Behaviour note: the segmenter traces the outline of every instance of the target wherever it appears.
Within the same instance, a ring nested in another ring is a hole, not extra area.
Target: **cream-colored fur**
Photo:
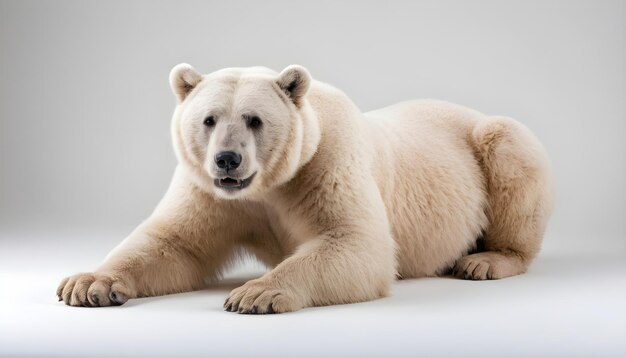
[[[169,189],[153,214],[113,251],[95,272],[75,275],[63,280],[57,292],[59,299],[73,306],[105,306],[125,303],[126,299],[194,290],[205,286],[207,278],[216,277],[239,248],[245,248],[274,269],[232,291],[225,304],[227,310],[245,313],[287,312],[310,306],[358,302],[385,296],[394,277],[409,278],[440,275],[450,272],[467,279],[495,279],[523,273],[537,253],[551,209],[552,196],[548,159],[540,143],[523,125],[509,118],[489,116],[446,102],[428,100],[407,102],[364,114],[339,90],[311,79],[305,68],[292,65],[279,74],[265,68],[227,69],[203,76],[188,65],[182,64],[171,70],[170,82],[179,102],[172,120],[172,135],[179,164]],[[219,167],[216,155],[228,150],[240,154],[241,162],[236,169]],[[248,187],[229,191],[214,181],[227,176],[240,180],[250,178]],[[485,243],[475,254],[478,238]]]

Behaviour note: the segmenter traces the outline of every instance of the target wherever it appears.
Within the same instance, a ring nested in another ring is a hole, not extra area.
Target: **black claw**
[[[111,290],[109,297],[112,302],[118,305],[120,305],[124,304],[127,300],[127,298],[122,294],[118,292],[112,291]]]
[[[98,295],[94,294],[91,297],[92,301],[93,301],[95,306],[98,306],[99,304],[99,299]]]
[[[64,299],[60,296],[58,296],[58,300],[59,302],[63,300]]]
[[[251,310],[248,312],[252,314],[256,314],[257,312],[257,306],[253,306]]]
[[[273,308],[273,304],[270,303],[266,311],[269,314],[274,314],[275,312]]]

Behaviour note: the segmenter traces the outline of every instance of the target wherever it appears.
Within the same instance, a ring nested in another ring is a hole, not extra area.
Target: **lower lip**
[[[238,185],[222,185],[220,179],[215,179],[214,181],[214,185],[219,188],[228,191],[238,191],[248,187],[254,178],[256,174],[256,172],[249,177],[239,182]]]

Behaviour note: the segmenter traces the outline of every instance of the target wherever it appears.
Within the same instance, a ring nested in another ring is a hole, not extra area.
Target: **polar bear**
[[[397,278],[412,278],[450,274],[473,280],[497,279],[524,273],[539,250],[552,205],[552,190],[549,162],[544,148],[528,129],[511,118],[485,115],[464,107],[440,101],[424,100],[406,102],[363,114],[345,94],[327,84],[312,80],[308,70],[295,64],[278,73],[265,68],[228,68],[204,76],[185,63],[172,68],[169,82],[178,101],[170,128],[179,163],[168,191],[151,216],[114,249],[97,270],[68,277],[61,282],[56,295],[68,305],[96,307],[123,304],[127,299],[196,290],[204,287],[208,278],[216,278],[239,249],[248,250],[273,270],[232,290],[223,307],[228,311],[257,314],[289,312],[306,307],[367,301],[388,295],[391,283]]]

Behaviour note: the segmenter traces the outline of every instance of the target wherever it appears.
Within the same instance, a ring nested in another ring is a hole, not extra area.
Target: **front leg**
[[[184,179],[179,169],[167,193],[151,217],[138,227],[134,232],[109,254],[102,265],[95,272],[83,273],[65,278],[58,287],[57,296],[68,305],[96,307],[122,304],[130,298],[152,296],[195,290],[204,286],[206,277],[215,276],[230,257],[239,237],[243,236],[243,225],[232,225],[231,219],[244,214],[232,206],[216,202],[208,195]]]
[[[227,311],[243,313],[278,313],[298,310],[305,307],[361,302],[386,296],[396,274],[395,243],[391,235],[383,204],[377,192],[365,193],[359,196],[348,196],[325,202],[316,198],[319,202],[317,216],[315,225],[319,230],[317,235],[303,243],[295,253],[259,279],[252,280],[232,291],[224,306]],[[350,200],[358,200],[352,203],[350,212],[342,210],[332,205],[349,205]]]
[[[390,237],[371,237],[362,231],[337,235],[330,233],[319,237],[306,244],[298,252],[281,263],[275,269],[258,279],[252,280],[240,287],[233,290],[225,303],[225,310],[242,313],[278,313],[295,311],[305,307],[362,302],[386,296],[390,285],[395,276],[395,261],[393,256],[394,246]]]

